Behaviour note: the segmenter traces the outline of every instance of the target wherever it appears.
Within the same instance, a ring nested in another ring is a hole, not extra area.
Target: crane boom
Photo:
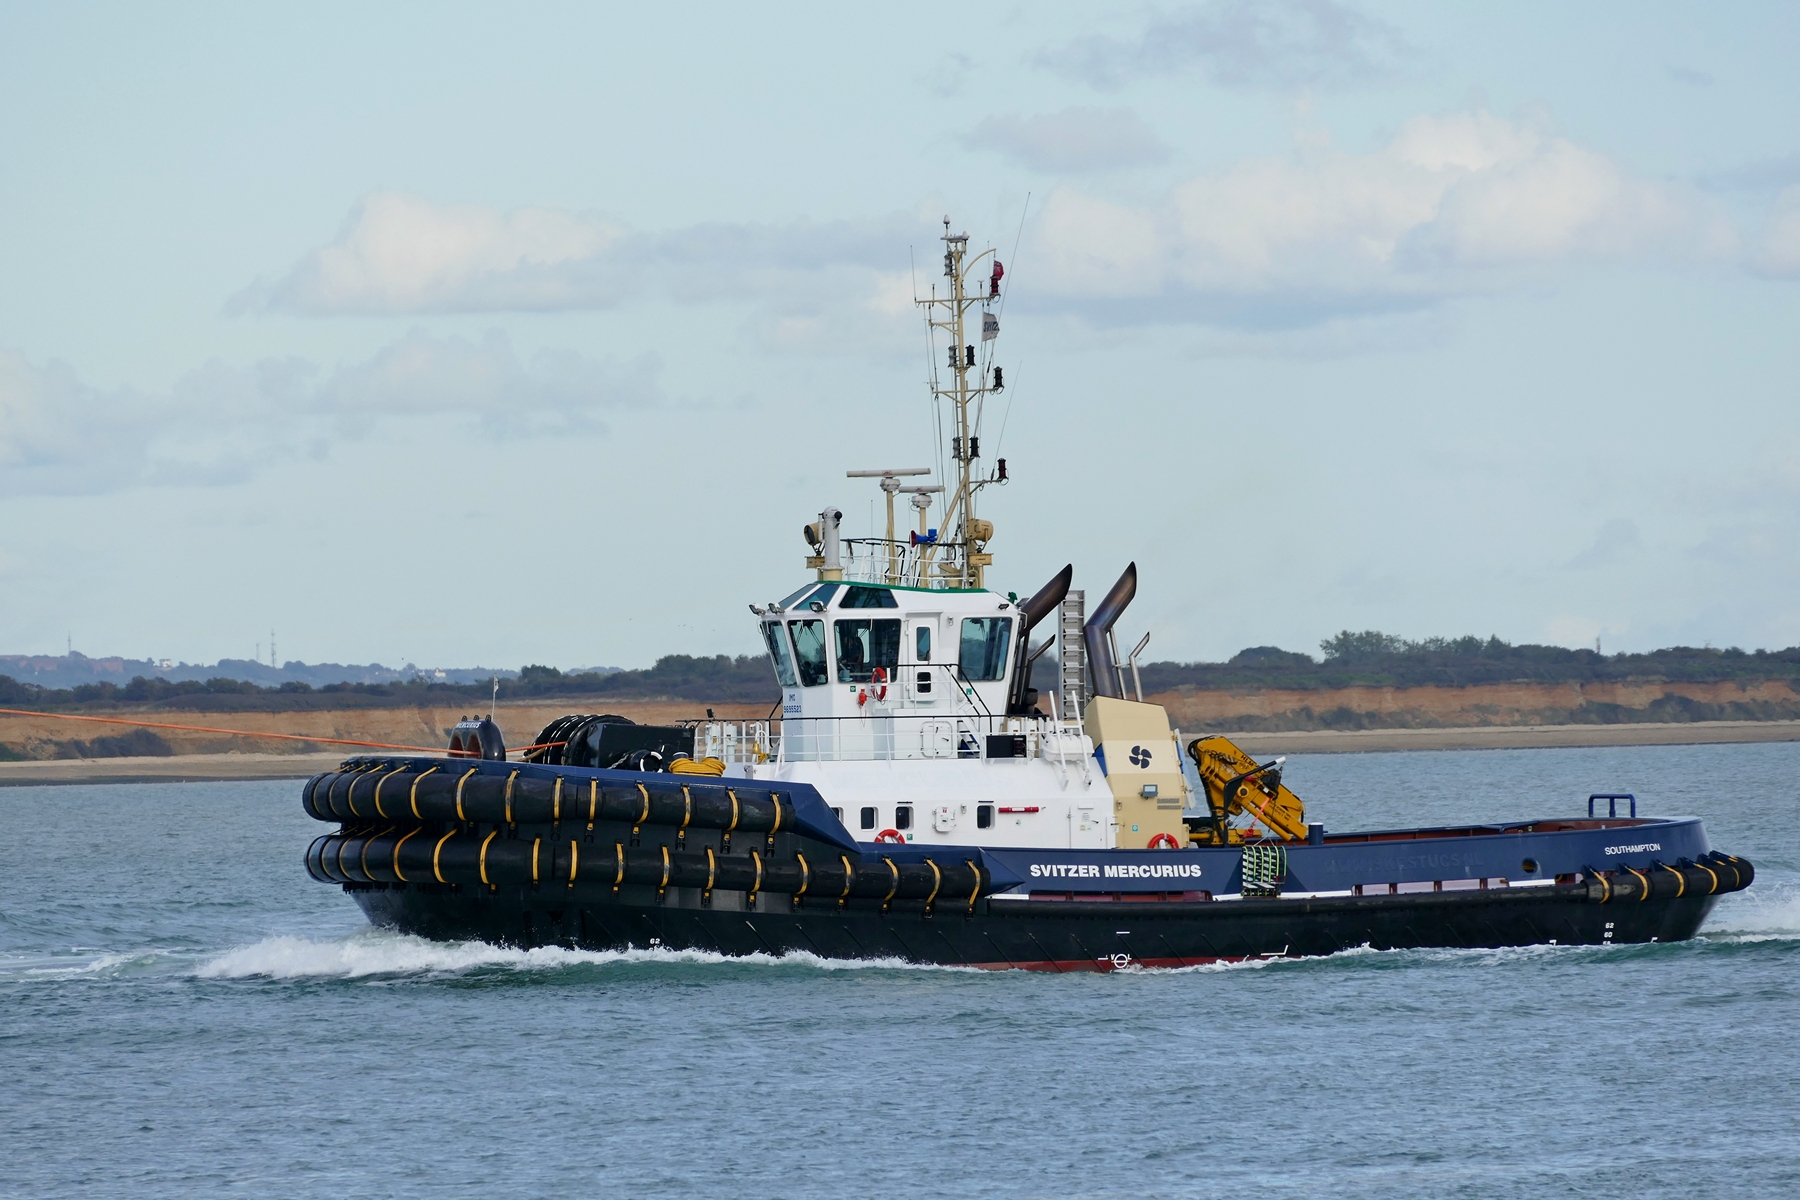
[[[1272,835],[1287,841],[1305,841],[1307,834],[1303,802],[1281,782],[1281,758],[1261,765],[1224,736],[1196,739],[1187,746],[1204,786],[1210,817],[1190,833],[1190,841],[1211,845],[1237,844],[1257,838],[1256,823],[1260,821]],[[1233,817],[1249,817],[1248,828],[1232,827]]]

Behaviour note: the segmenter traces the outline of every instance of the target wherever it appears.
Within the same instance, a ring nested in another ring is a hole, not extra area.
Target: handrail
[[[1622,799],[1630,801],[1630,815],[1633,820],[1637,817],[1635,795],[1628,793],[1596,793],[1590,795],[1588,799],[1588,818],[1594,818],[1594,805],[1596,800],[1604,799],[1609,802],[1608,818],[1616,818],[1616,802]]]

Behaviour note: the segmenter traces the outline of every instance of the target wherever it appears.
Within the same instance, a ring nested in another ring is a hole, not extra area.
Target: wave
[[[780,967],[824,971],[863,970],[945,971],[966,969],[920,965],[897,959],[837,960],[797,951],[781,955],[729,956],[710,951],[657,948],[597,951],[550,947],[519,949],[475,941],[441,942],[385,930],[364,930],[339,939],[319,940],[293,936],[276,936],[224,952],[202,963],[194,974],[205,979],[351,979],[388,976],[409,977],[453,976],[477,971],[552,972],[582,967],[631,967],[645,965],[724,965],[755,968]]]
[[[1800,884],[1786,880],[1771,883],[1759,879],[1751,889],[1724,897],[1699,935],[1706,940],[1736,943],[1795,940],[1800,939]]]
[[[65,953],[24,953],[0,954],[0,980],[11,979],[51,980],[109,976],[152,971],[165,964],[175,952],[163,949],[115,952],[75,948]]]

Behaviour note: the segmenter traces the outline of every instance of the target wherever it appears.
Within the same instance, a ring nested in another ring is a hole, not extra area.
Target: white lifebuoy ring
[[[877,834],[874,840],[877,843],[891,843],[904,844],[905,838],[897,829],[889,828],[883,830]]]
[[[876,667],[872,669],[870,686],[876,693],[875,699],[879,702],[886,701],[888,677],[885,668]]]

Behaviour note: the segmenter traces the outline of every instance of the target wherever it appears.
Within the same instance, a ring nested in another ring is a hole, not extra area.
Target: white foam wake
[[[547,947],[524,949],[504,947],[476,941],[443,942],[381,930],[364,930],[333,941],[281,935],[229,950],[202,963],[195,974],[210,979],[264,978],[283,979],[453,975],[479,970],[554,971],[583,966],[628,966],[640,964],[683,964],[798,967],[823,970],[900,969],[909,971],[958,969],[921,966],[896,959],[830,960],[803,951],[777,956],[762,954],[734,957],[706,951],[657,948],[597,951]]]
[[[1757,880],[1749,890],[1724,897],[1700,934],[1708,940],[1746,942],[1800,939],[1800,885],[1789,881],[1769,882]]]

